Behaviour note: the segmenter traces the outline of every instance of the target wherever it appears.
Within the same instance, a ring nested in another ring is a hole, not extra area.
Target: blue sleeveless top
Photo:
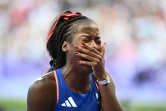
[[[57,94],[58,98],[56,106],[53,111],[100,111],[100,94],[97,88],[95,83],[93,74],[90,74],[91,82],[91,88],[87,93],[83,94],[79,94],[71,91],[67,85],[65,81],[64,77],[62,73],[62,69],[60,68],[58,69],[56,69],[55,76],[57,83]]]

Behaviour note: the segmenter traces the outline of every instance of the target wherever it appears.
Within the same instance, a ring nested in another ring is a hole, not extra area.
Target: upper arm
[[[56,96],[55,85],[53,83],[47,80],[38,80],[40,81],[36,81],[29,89],[27,99],[27,110],[30,111],[52,111],[55,106],[55,98],[56,100],[55,94]]]

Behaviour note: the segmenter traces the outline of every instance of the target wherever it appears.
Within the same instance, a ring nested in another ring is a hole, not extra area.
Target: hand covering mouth
[[[81,61],[90,61],[88,59],[84,58],[81,57]]]

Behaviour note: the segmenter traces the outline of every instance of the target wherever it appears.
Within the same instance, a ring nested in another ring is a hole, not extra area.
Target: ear
[[[62,50],[63,52],[67,52],[68,51],[69,43],[65,41],[64,41],[62,45]]]

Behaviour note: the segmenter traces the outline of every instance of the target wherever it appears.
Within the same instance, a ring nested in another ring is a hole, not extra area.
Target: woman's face
[[[99,31],[98,27],[94,22],[90,21],[89,21],[84,23],[82,23],[78,25],[76,29],[72,35],[72,41],[69,45],[68,51],[67,54],[67,59],[70,59],[70,63],[71,63],[88,71],[89,69],[90,73],[92,71],[91,67],[87,66],[80,65],[77,61],[82,60],[86,60],[86,58],[82,58],[78,56],[75,55],[76,49],[76,47],[83,47],[83,44],[81,43],[85,43],[89,45],[89,46],[94,48],[98,50],[99,52],[101,48],[101,37],[99,35]]]

